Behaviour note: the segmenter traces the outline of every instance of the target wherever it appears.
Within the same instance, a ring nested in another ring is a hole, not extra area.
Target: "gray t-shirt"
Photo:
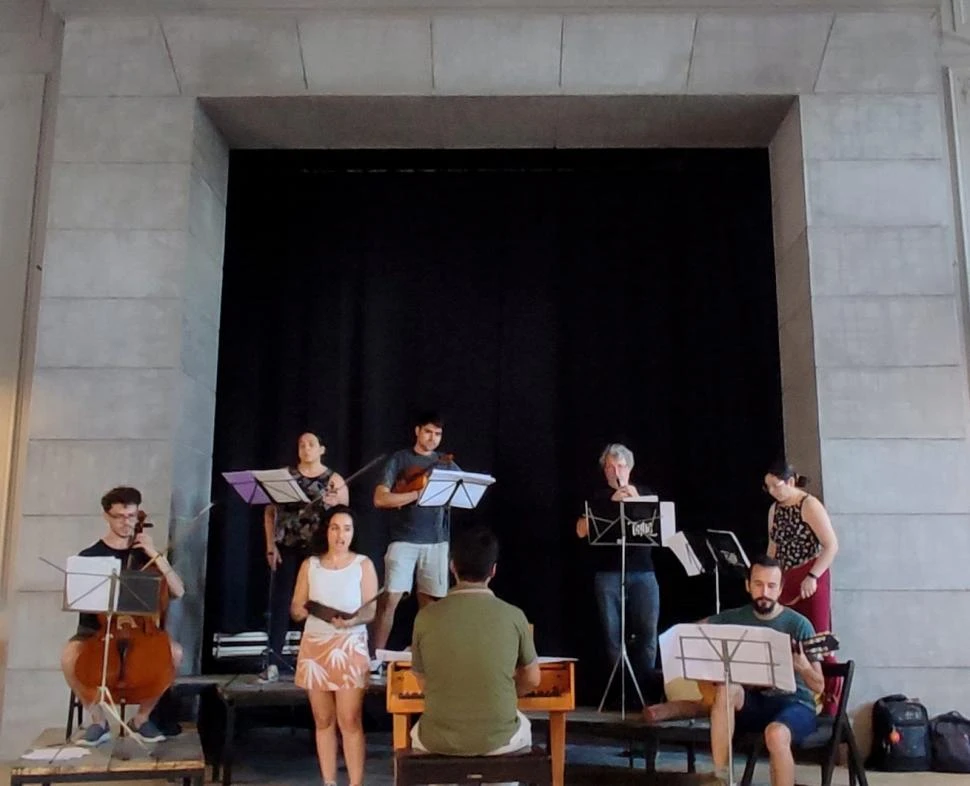
[[[390,543],[400,541],[417,544],[431,544],[449,541],[450,517],[445,507],[420,507],[415,502],[401,508],[385,511],[390,519],[389,532]],[[416,453],[412,448],[396,451],[386,462],[379,484],[393,490],[394,483],[402,473],[413,468],[426,468],[438,462],[439,455],[436,451],[426,456]],[[452,462],[442,462],[439,466],[444,469],[457,470],[458,466]]]

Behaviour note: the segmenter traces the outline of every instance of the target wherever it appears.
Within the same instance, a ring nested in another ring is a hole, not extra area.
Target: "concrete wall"
[[[957,277],[941,72],[936,61],[940,21],[934,14],[915,11],[866,13],[813,11],[758,12],[449,13],[352,16],[315,14],[72,18],[66,25],[26,475],[19,565],[43,553],[59,559],[98,534],[97,497],[106,486],[129,481],[144,488],[148,511],[175,524],[177,564],[201,587],[203,526],[178,539],[179,523],[208,501],[226,158],[225,144],[196,107],[196,96],[329,95],[787,94],[800,96],[771,145],[786,438],[792,453],[820,482],[844,548],[835,566],[836,620],[846,653],[860,664],[856,702],[897,690],[919,695],[935,710],[970,707],[970,647],[956,619],[967,617],[970,588],[959,567],[970,533],[967,373]],[[42,644],[53,654],[70,624],[57,610],[56,577],[28,571],[18,574],[17,612],[7,682],[32,686],[7,696],[3,712],[40,723],[61,721],[66,694],[53,659],[32,657]],[[181,610],[181,633],[195,650],[199,600]]]
[[[40,0],[9,0],[0,4],[0,669],[6,669],[9,653],[8,636],[15,623],[13,616],[18,588],[13,579],[13,567],[17,552],[17,515],[22,462],[22,416],[30,384],[29,359],[43,240],[43,220],[38,228],[34,218],[44,216],[49,168],[49,141],[57,88],[52,77],[60,45],[61,23]],[[20,706],[25,701],[15,693],[12,699]],[[0,681],[0,697],[5,685]]]

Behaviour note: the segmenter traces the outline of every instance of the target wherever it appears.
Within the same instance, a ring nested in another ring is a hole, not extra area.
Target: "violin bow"
[[[385,458],[386,454],[382,453],[357,470],[345,479],[341,486],[330,489],[335,492],[349,486],[350,482]],[[323,500],[325,494],[322,494],[310,502],[300,510],[299,516],[303,518],[312,508]]]

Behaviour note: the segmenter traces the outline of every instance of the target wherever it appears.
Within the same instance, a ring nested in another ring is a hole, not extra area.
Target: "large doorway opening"
[[[446,414],[444,447],[466,469],[489,472],[498,480],[477,512],[456,514],[454,527],[481,520],[493,526],[503,545],[495,591],[524,609],[535,627],[540,652],[580,657],[580,701],[594,701],[608,674],[592,592],[589,548],[573,532],[585,498],[603,481],[596,460],[606,442],[622,441],[636,453],[634,476],[676,504],[680,529],[730,528],[755,552],[765,545],[763,470],[784,449],[768,158],[766,149],[559,151],[235,151],[231,158],[213,466],[222,469],[292,464],[299,433],[316,430],[327,445],[326,461],[346,475],[376,456],[411,444],[409,418],[416,408],[438,407]],[[259,513],[231,500],[210,521],[206,632],[261,629],[267,581]],[[661,627],[711,612],[715,588],[705,577],[688,580],[672,558],[660,553],[656,560],[661,587]],[[375,472],[354,481],[350,500],[360,515],[358,546],[381,570],[387,525],[371,504]],[[407,608],[400,613],[392,644],[405,645],[410,621]]]

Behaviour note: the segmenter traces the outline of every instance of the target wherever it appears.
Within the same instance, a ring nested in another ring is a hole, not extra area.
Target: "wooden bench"
[[[186,729],[178,736],[158,743],[146,743],[144,747],[131,737],[113,737],[111,741],[87,750],[87,754],[77,758],[59,758],[59,752],[66,747],[75,747],[64,741],[63,728],[48,728],[34,741],[26,753],[40,749],[52,749],[52,754],[42,759],[26,759],[22,757],[11,763],[10,786],[30,783],[49,784],[63,782],[85,782],[182,779],[182,786],[203,786],[205,779],[205,764],[198,734],[194,728]]]
[[[409,749],[399,749],[394,752],[395,786],[425,786],[429,784],[473,784],[515,782],[540,786],[547,786],[552,783],[552,756],[543,748],[535,747],[529,750],[497,756],[447,756],[420,752]]]

